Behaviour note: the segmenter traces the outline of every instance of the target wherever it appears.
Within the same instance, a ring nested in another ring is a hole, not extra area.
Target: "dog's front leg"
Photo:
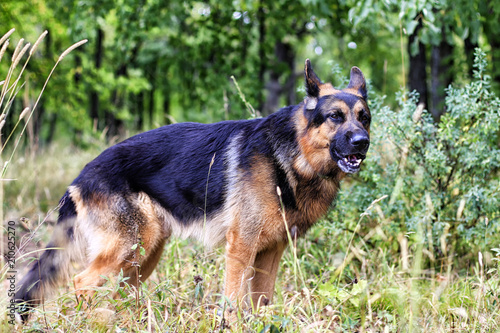
[[[256,308],[263,305],[268,305],[272,300],[277,273],[282,255],[286,247],[286,243],[277,243],[277,244],[259,252],[256,256],[254,263],[255,270],[255,274],[251,282],[251,293],[253,306]]]
[[[250,245],[248,241],[244,240],[238,230],[230,229],[226,235],[227,242],[226,247],[226,267],[225,286],[224,293],[232,302],[236,302],[238,306],[247,304],[242,304],[243,299],[248,292],[248,282],[255,274],[253,267],[256,252],[254,248]]]

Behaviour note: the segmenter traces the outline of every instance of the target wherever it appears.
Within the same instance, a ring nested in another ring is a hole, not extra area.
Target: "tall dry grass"
[[[35,180],[34,184],[38,184],[31,173],[23,176],[23,171],[33,172],[37,177],[36,168],[30,168],[33,161],[21,152],[25,132],[50,79],[59,63],[73,50],[87,41],[83,40],[72,45],[59,56],[47,77],[44,84],[32,105],[25,105],[19,110],[14,107],[14,102],[18,96],[23,94],[26,87],[26,70],[28,63],[35,58],[38,47],[48,33],[44,31],[38,38],[33,45],[21,38],[16,43],[14,49],[10,53],[11,39],[16,29],[11,29],[0,38],[0,61],[9,61],[6,56],[11,54],[7,71],[0,82],[0,221],[2,221],[2,236],[0,240],[0,248],[3,254],[0,260],[0,282],[2,286],[6,285],[5,279],[10,267],[7,259],[13,259],[7,256],[7,240],[12,234],[11,222],[15,222],[15,233],[17,237],[22,233],[23,229],[38,230],[38,228],[30,229],[34,226],[24,223],[25,219],[19,219],[19,215],[13,216],[16,206],[18,214],[25,210],[30,210],[30,206],[38,204],[30,200],[40,195],[32,196],[28,191],[34,187],[30,186],[23,186],[27,180]],[[5,304],[10,301],[6,292],[0,296],[0,303],[2,307],[1,314],[6,308]],[[17,251],[14,259],[19,260],[23,257]],[[21,192],[14,192],[15,188],[21,188]],[[3,211],[6,206],[9,212]],[[39,190],[35,185],[35,193]]]

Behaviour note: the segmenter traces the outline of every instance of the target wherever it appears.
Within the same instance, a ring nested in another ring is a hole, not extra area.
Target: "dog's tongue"
[[[358,159],[357,158],[355,155],[351,155],[347,156],[348,161],[351,163],[356,163]]]

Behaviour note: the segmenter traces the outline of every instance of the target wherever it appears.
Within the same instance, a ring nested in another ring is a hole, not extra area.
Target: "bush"
[[[359,233],[365,235],[377,225],[382,226],[383,232],[382,237],[372,239],[381,247],[399,251],[397,244],[386,240],[399,238],[401,247],[401,235],[407,239],[409,246],[422,245],[427,258],[432,262],[454,253],[459,256],[490,250],[499,242],[500,151],[499,147],[500,101],[490,90],[490,77],[485,74],[486,54],[476,48],[474,81],[462,88],[452,87],[447,88],[446,112],[439,123],[435,123],[429,113],[417,104],[418,97],[417,93],[399,94],[398,101],[401,109],[397,112],[382,104],[383,98],[376,97],[371,99],[371,108],[373,117],[371,150],[354,186],[344,186],[331,219],[335,221],[334,228],[354,230],[362,212],[376,199],[388,196],[377,204],[381,210],[370,210],[366,220],[359,224]]]

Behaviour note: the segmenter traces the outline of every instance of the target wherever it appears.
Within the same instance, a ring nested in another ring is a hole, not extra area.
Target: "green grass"
[[[380,225],[380,231],[362,235],[350,231],[333,229],[327,218],[316,225],[295,247],[287,248],[278,276],[274,303],[256,312],[243,312],[238,314],[240,319],[229,324],[232,332],[308,332],[340,332],[344,331],[389,332],[454,332],[463,331],[492,332],[500,330],[499,304],[500,284],[497,258],[485,258],[485,266],[477,264],[469,269],[455,267],[456,260],[449,260],[429,269],[419,264],[424,253],[422,247],[414,244],[407,247],[408,257],[402,260],[398,247],[405,243],[394,239],[386,239],[397,249],[371,247],[371,238],[380,237],[387,225]],[[221,326],[221,305],[225,263],[223,249],[207,252],[198,244],[187,240],[172,239],[165,249],[162,260],[151,277],[137,292],[129,288],[119,290],[116,281],[99,288],[93,307],[87,310],[77,310],[71,283],[63,287],[41,307],[37,309],[29,323],[23,327],[17,325],[14,331],[2,315],[0,331],[27,332],[34,329],[49,332],[208,332],[229,331]],[[33,238],[33,243],[24,248],[24,252],[43,246],[50,236],[56,213],[47,217],[47,212],[53,209],[67,186],[85,164],[99,153],[101,146],[85,151],[67,147],[53,146],[32,158],[20,158],[14,161],[7,178],[18,178],[5,188],[6,216],[17,221],[22,215],[30,221],[22,224],[32,231],[39,226]],[[18,234],[18,245],[30,235],[28,230],[23,231],[19,223]],[[6,309],[8,299],[4,292],[0,297],[0,310]],[[118,289],[121,297],[114,299],[110,296]],[[373,204],[367,214],[377,210],[377,204]],[[23,263],[18,261],[18,271],[22,270]],[[408,262],[408,268],[403,268],[403,262]],[[1,284],[7,284],[3,274]],[[359,224],[366,222],[361,218]]]

